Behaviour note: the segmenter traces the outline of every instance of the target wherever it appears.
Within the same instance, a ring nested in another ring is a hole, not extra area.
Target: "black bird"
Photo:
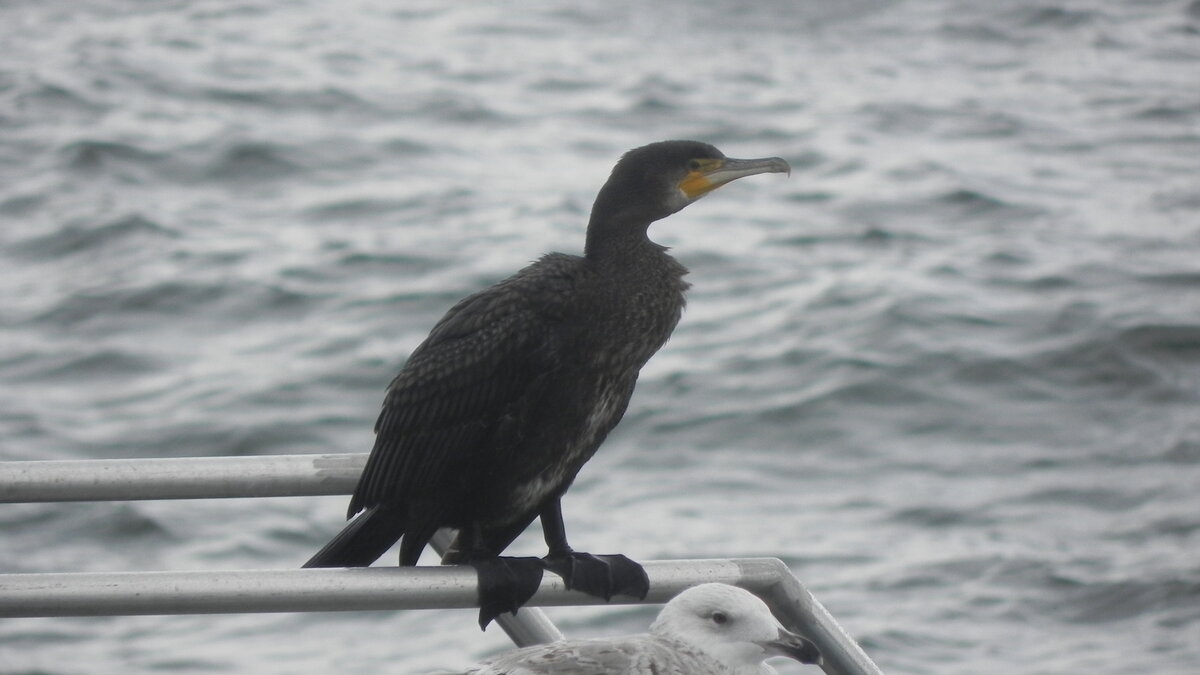
[[[632,150],[621,158],[593,204],[583,257],[553,252],[494,286],[461,300],[440,320],[390,384],[375,429],[377,438],[347,511],[352,521],[304,567],[369,566],[401,538],[400,565],[413,566],[438,528],[457,528],[458,535],[442,563],[474,565],[480,581],[481,627],[504,611],[515,611],[534,593],[546,568],[562,576],[567,586],[607,599],[617,592],[644,598],[649,586],[641,566],[622,555],[596,556],[571,550],[565,535],[560,500],[579,472],[624,414],[642,365],[668,340],[684,309],[687,270],[647,236],[647,227],[734,179],[762,173],[791,171],[783,159],[731,160],[711,145],[693,141],[663,141]],[[498,555],[538,516],[549,551],[545,558],[502,558]]]

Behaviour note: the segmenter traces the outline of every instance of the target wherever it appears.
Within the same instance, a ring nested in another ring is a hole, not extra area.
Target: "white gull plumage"
[[[776,672],[763,662],[771,656],[786,656],[805,663],[819,663],[819,652],[809,641],[784,629],[761,600],[743,589],[723,584],[707,583],[685,590],[665,605],[648,633],[609,639],[567,640],[515,650],[486,660],[465,671],[461,675],[605,675],[622,673],[632,675],[763,675]]]

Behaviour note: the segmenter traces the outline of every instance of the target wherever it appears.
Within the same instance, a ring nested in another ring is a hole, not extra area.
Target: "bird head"
[[[708,654],[737,673],[772,672],[763,665],[764,659],[774,656],[785,656],[804,663],[820,663],[820,653],[814,645],[804,638],[783,628],[762,600],[745,590],[724,584],[707,583],[688,589],[674,598],[665,606],[650,629],[652,633],[684,642]]]
[[[616,165],[596,199],[589,228],[597,235],[613,237],[616,232],[624,231],[643,237],[648,224],[674,213],[721,186],[739,178],[764,173],[790,173],[790,166],[782,158],[740,159],[729,158],[712,145],[695,141],[662,141],[628,151]]]

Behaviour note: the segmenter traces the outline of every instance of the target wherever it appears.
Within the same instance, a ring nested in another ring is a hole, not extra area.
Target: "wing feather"
[[[704,675],[730,672],[709,656],[684,644],[644,634],[624,638],[566,641],[534,646],[512,651],[489,659],[466,671],[466,675],[593,675],[597,673],[624,673],[630,675]]]
[[[367,507],[385,503],[442,501],[430,497],[433,490],[444,494],[443,499],[454,499],[449,472],[481,468],[507,451],[497,431],[522,409],[542,404],[535,400],[544,389],[538,383],[559,368],[565,340],[560,317],[570,309],[572,281],[579,258],[552,254],[495,286],[459,301],[438,323],[390,384],[376,426],[376,441],[350,505],[350,516]]]

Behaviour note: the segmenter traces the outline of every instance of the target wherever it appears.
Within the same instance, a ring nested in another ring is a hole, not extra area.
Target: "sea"
[[[793,173],[742,179],[650,228],[691,271],[689,305],[672,339],[646,366],[626,417],[564,498],[567,528],[576,549],[648,559],[780,557],[888,674],[1200,674],[1200,0],[729,0],[466,2],[355,0],[4,0],[0,16],[0,460],[248,456],[367,451],[386,383],[454,301],[501,279],[548,251],[580,253],[592,198],[623,151],[661,139],[709,141],[731,157],[784,156]],[[470,610],[0,620],[0,670],[4,675],[298,673],[401,674],[460,668],[512,646],[496,626],[481,633]],[[295,498],[0,505],[0,573],[297,568],[342,525],[347,496]],[[656,606],[548,609],[570,638],[644,632]],[[536,525],[508,550],[526,556],[545,552]],[[818,672],[784,660],[771,662],[786,674]]]

